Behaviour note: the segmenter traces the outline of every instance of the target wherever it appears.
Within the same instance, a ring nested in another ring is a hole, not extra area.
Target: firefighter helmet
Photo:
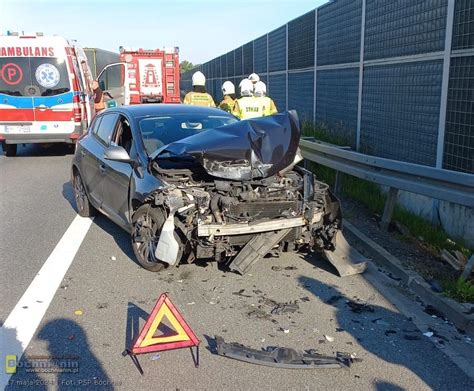
[[[254,84],[258,82],[259,80],[260,82],[260,77],[255,73],[253,73],[249,75],[248,79]]]
[[[266,96],[266,86],[264,82],[260,81],[259,81],[255,84],[254,89],[254,95],[258,97],[262,97]]]
[[[192,77],[192,85],[195,86],[205,86],[206,79],[203,73],[199,71],[198,71],[194,73]]]
[[[235,94],[235,88],[234,84],[230,81],[225,81],[222,86],[222,91],[223,95],[228,95]]]
[[[252,82],[248,79],[244,79],[239,83],[240,91],[241,96],[252,96],[253,94],[253,86]]]

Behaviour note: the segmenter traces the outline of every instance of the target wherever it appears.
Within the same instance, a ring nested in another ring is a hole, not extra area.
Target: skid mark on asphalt
[[[35,277],[0,329],[0,352],[3,360],[6,355],[15,355],[20,358],[30,342],[58,289],[92,223],[93,219],[81,217],[77,215],[64,234]],[[0,371],[0,389],[4,388],[8,383],[11,374]]]

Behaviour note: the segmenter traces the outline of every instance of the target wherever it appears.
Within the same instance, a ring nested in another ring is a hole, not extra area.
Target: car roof
[[[233,116],[228,113],[220,109],[207,107],[181,104],[141,104],[139,105],[122,106],[112,109],[116,112],[123,112],[135,118],[138,118],[150,116],[171,115],[184,115],[189,114],[214,115],[218,114],[220,115]]]

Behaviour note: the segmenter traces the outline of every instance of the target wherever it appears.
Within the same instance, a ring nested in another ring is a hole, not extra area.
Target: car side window
[[[92,133],[96,133],[99,125],[102,119],[102,116],[96,116],[93,120],[91,125],[90,126],[89,131]]]
[[[101,120],[96,129],[94,129],[94,134],[98,141],[102,143],[103,145],[107,146],[109,145],[116,126],[118,115],[112,113],[110,114],[104,114]]]
[[[116,128],[116,132],[112,139],[114,144],[124,148],[130,155],[133,144],[132,132],[130,122],[124,115],[119,115],[118,124]]]

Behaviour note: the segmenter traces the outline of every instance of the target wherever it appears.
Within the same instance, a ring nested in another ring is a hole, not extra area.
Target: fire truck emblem
[[[143,78],[142,85],[145,87],[159,87],[160,85],[157,74],[155,65],[154,65],[150,63],[145,66],[145,70]]]

